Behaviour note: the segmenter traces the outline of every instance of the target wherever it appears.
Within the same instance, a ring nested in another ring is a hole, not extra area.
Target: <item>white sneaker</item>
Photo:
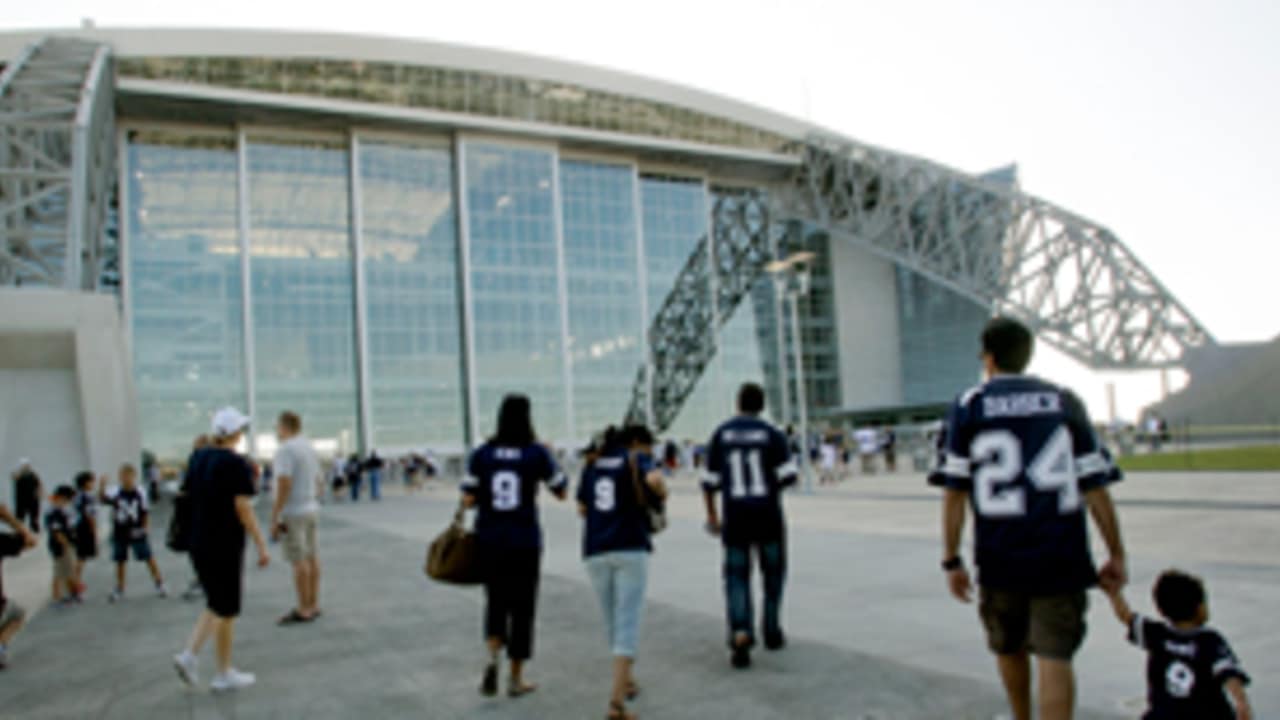
[[[233,668],[225,673],[221,673],[215,676],[210,684],[210,689],[215,692],[222,691],[229,691],[247,688],[255,684],[256,678],[255,674],[241,672]]]
[[[124,599],[124,594],[122,590],[118,589],[112,591],[108,598],[109,602],[113,604],[120,601]]]
[[[166,585],[162,582],[155,585],[157,597],[162,598],[167,598],[169,594],[168,590]]]
[[[198,658],[186,651],[181,652],[173,657],[174,667],[182,681],[189,686],[195,686],[199,683],[198,670]]]

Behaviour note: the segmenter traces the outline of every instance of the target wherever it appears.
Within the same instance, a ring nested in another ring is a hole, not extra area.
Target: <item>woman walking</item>
[[[547,448],[538,444],[531,419],[530,399],[522,395],[508,395],[501,404],[496,434],[469,457],[466,477],[461,486],[463,506],[477,509],[475,531],[479,560],[483,573],[486,601],[484,632],[490,656],[479,691],[486,696],[497,695],[499,654],[505,646],[510,663],[509,697],[516,698],[534,691],[537,687],[523,679],[524,664],[532,657],[536,602],[543,542],[536,501],[539,483],[546,483],[557,499],[565,499],[567,481]]]
[[[635,716],[627,711],[625,702],[639,694],[632,673],[638,642],[638,635],[646,588],[649,556],[652,550],[649,508],[661,506],[666,496],[665,483],[652,455],[653,437],[645,427],[632,427],[620,433],[611,428],[606,431],[598,454],[583,470],[577,496],[579,513],[584,517],[583,553],[588,574],[599,597],[613,659],[613,682],[607,718],[611,720],[634,720]]]

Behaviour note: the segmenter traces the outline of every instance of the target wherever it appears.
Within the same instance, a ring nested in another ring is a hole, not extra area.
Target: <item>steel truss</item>
[[[780,257],[796,244],[804,222],[828,232],[832,237],[855,244],[997,311],[1022,319],[1044,341],[1094,369],[1142,369],[1180,366],[1188,350],[1215,343],[1211,335],[1108,229],[1040,199],[922,160],[844,141],[810,138],[801,149],[804,161],[789,182],[767,194],[718,200],[713,222],[716,262],[708,263],[706,242],[699,242],[649,331],[652,373],[639,372],[627,421],[641,421],[651,400],[651,424],[660,432],[669,427],[717,350],[716,333],[777,252]],[[718,288],[713,306],[710,288]]]
[[[30,46],[0,73],[0,285],[39,285],[96,291],[103,269],[115,261],[104,248],[110,200],[115,181],[114,76],[111,53],[107,46],[78,39],[48,37]]]

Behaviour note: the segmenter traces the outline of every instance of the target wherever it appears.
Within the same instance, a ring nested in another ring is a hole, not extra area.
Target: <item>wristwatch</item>
[[[961,569],[964,567],[964,562],[960,556],[954,556],[940,563],[943,570],[949,572]]]

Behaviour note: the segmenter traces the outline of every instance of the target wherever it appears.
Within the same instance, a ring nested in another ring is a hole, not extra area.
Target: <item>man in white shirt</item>
[[[277,487],[271,522],[273,539],[283,538],[285,554],[292,565],[299,604],[278,621],[282,625],[313,622],[319,615],[318,594],[320,572],[316,538],[320,488],[323,481],[320,461],[308,439],[301,434],[302,424],[298,414],[287,411],[280,415],[277,426],[277,435],[281,443],[273,461]]]
[[[864,427],[857,430],[854,437],[858,447],[863,473],[872,474],[875,470],[874,457],[879,449],[879,435],[875,429],[870,427]]]

